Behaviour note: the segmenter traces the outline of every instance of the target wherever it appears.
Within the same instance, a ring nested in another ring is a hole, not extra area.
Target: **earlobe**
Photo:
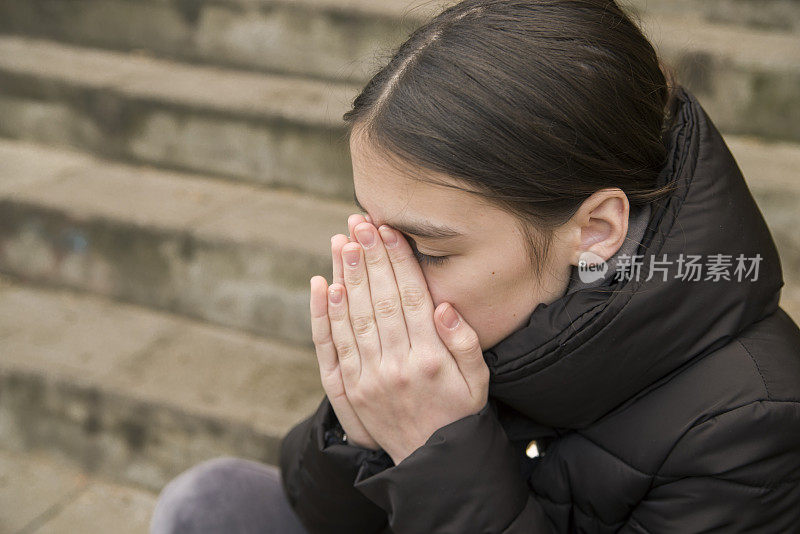
[[[576,214],[580,223],[580,240],[579,249],[575,255],[573,265],[578,266],[583,254],[588,252],[605,262],[616,253],[623,245],[627,232],[628,227],[629,205],[627,197],[624,192],[617,188],[611,188],[598,191],[587,199]]]

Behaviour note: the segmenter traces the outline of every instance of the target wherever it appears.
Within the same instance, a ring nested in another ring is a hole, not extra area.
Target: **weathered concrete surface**
[[[219,64],[248,69],[299,74],[307,76],[363,82],[377,64],[376,54],[403,39],[436,7],[430,3],[414,6],[395,1],[367,2],[362,0],[334,2],[304,1],[279,2],[245,1],[200,1],[196,2],[109,0],[27,0],[23,2],[0,0],[0,31],[52,38],[78,44],[122,50],[140,49],[160,55],[191,61]]]
[[[344,199],[351,194],[349,156],[341,117],[361,87],[361,83],[317,82],[290,76],[268,75],[197,66],[15,37],[2,37],[0,45],[0,135],[78,148],[118,159],[211,174],[267,185],[283,186]],[[646,17],[642,26],[664,58],[676,68],[681,82],[695,93],[720,129],[727,133],[800,141],[800,53],[800,34],[785,34],[699,22],[692,17]],[[342,57],[339,66],[354,59]],[[355,34],[371,27],[363,24]],[[294,48],[284,53],[293,58]]]
[[[352,196],[352,176],[345,130],[341,117],[359,88],[352,85],[180,64],[127,54],[80,48],[18,37],[0,36],[0,135],[65,147],[71,147],[122,160],[205,173],[266,186],[284,187],[347,200]]]
[[[330,278],[329,236],[346,230],[345,217],[353,212],[351,171],[340,118],[364,82],[407,33],[445,2],[390,0],[201,0],[0,0],[0,30],[144,54],[123,54],[0,35],[0,135],[52,145],[0,141],[0,274],[0,325],[0,448],[19,453],[0,453],[0,532],[145,532],[155,494],[121,487],[85,473],[156,491],[179,472],[207,458],[228,454],[276,464],[280,440],[287,430],[312,412],[323,396],[308,325],[308,279],[316,273]],[[628,0],[649,7],[643,21],[648,34],[723,131],[777,240],[787,282],[780,305],[800,323],[800,204],[799,55],[796,1]],[[147,58],[149,52],[175,59],[247,69],[251,72]],[[714,6],[737,7],[732,19],[720,20]],[[56,455],[56,465],[30,459],[32,452]],[[787,143],[769,143],[734,133],[795,140]],[[85,153],[62,151],[52,146],[77,148]]]
[[[363,83],[397,45],[414,29],[453,1],[433,2],[417,0],[208,0],[193,2],[173,0],[30,0],[0,0],[0,31],[46,37],[84,45],[123,50],[144,50],[158,55],[191,61],[229,65],[239,68],[291,73]],[[768,31],[795,32],[800,31],[800,6],[791,0],[762,0],[757,2],[737,0],[623,0],[620,4],[630,7],[634,14],[649,19],[667,16],[686,16],[706,23],[725,24]]]
[[[729,26],[707,25],[687,16],[673,19],[653,19],[645,22],[644,31],[656,47],[657,52],[676,68],[680,82],[695,94],[720,130],[729,134],[751,135],[769,139],[800,140],[800,53],[800,34],[783,34],[753,30]]]
[[[70,502],[86,489],[88,482],[87,477],[70,465],[51,462],[44,462],[34,457],[0,451],[0,534],[12,534],[22,531],[27,526],[37,523],[52,510],[57,510]]]
[[[0,352],[5,356],[0,362],[0,449],[22,452],[40,451],[52,454],[87,471],[124,484],[134,484],[155,491],[180,472],[206,459],[222,455],[239,456],[277,465],[280,440],[290,428],[313,412],[324,394],[320,384],[316,359],[310,351],[220,328],[200,325],[169,315],[71,292],[34,289],[0,279]],[[55,480],[40,496],[45,509],[72,498],[81,487],[67,480]],[[780,304],[799,322],[800,310],[797,287],[789,287]],[[35,506],[15,520],[27,524],[39,509]],[[3,494],[0,487],[0,504],[18,496]]]
[[[0,172],[0,271],[44,284],[68,286],[304,344],[310,346],[310,321],[308,317],[309,279],[318,274],[331,280],[330,236],[347,232],[347,216],[358,211],[351,203],[313,198],[284,190],[272,190],[184,174],[116,164],[65,151],[10,141],[0,141],[0,159],[5,163]]]
[[[172,172],[115,164],[83,155],[11,141],[1,141],[0,156],[5,165],[0,174],[0,271],[31,281],[52,286],[66,286],[257,333],[311,347],[307,281],[317,273],[331,280],[330,235],[347,232],[346,217],[358,211],[351,203],[322,200],[285,191],[269,190]],[[787,283],[800,283],[800,234],[796,231],[800,208],[799,146],[787,143],[767,143],[757,139],[727,135],[727,139],[778,244]]]
[[[23,454],[0,450],[0,534],[43,534],[86,533],[145,534],[148,530],[150,519],[156,500],[156,494],[139,489],[112,484],[102,480],[90,477],[70,463],[58,460],[49,455],[30,453]]]
[[[725,136],[726,141],[746,179],[778,246],[784,276],[787,286],[783,291],[792,303],[800,302],[800,296],[797,292],[800,287],[800,232],[797,228],[800,224],[800,145],[780,142],[766,142],[757,138],[732,136]]]
[[[35,532],[35,534],[93,533],[136,534],[148,534],[150,520],[157,498],[153,493],[119,485],[94,481],[69,505]]]
[[[800,4],[794,0],[620,0],[620,4],[630,8],[639,15],[650,15],[687,16],[717,24],[723,24],[777,32],[800,32]]]
[[[17,451],[44,450],[70,459],[87,471],[157,490],[179,471],[207,458],[228,453],[276,464],[280,439],[289,428],[314,411],[324,394],[314,351],[228,329],[201,324],[167,314],[68,291],[41,290],[5,281],[0,293],[0,448]]]

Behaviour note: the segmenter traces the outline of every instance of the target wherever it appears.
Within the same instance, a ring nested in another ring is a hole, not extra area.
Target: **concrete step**
[[[306,76],[362,82],[368,78],[373,57],[380,49],[401,41],[427,16],[439,11],[434,4],[402,0],[292,0],[200,0],[189,2],[178,0],[28,0],[0,0],[0,32],[51,38],[77,44],[128,51],[137,49],[167,57],[272,72],[296,73]]]
[[[41,142],[55,146],[72,147],[119,160],[202,173],[268,186],[288,187],[325,196],[352,199],[352,182],[349,150],[341,117],[358,88],[351,85],[182,64],[115,52],[109,52],[17,37],[0,36],[0,136]]]
[[[743,136],[725,135],[725,140],[743,173],[776,242],[781,259],[784,279],[787,284],[788,299],[795,303],[800,303],[800,293],[795,292],[800,288],[800,233],[798,229],[800,222],[800,145],[782,142],[766,142],[761,139]]]
[[[426,20],[456,1],[431,2],[419,0],[296,0],[199,0],[191,2],[175,0],[29,0],[0,0],[0,32],[51,38],[77,44],[128,51],[134,49],[183,60],[227,65],[241,68],[353,81],[363,83],[377,66],[376,53],[386,54]],[[800,5],[792,0],[621,0],[620,4],[626,7],[635,15],[649,19],[661,17],[684,16],[708,24],[726,24],[748,29],[785,33],[800,31]]]
[[[271,1],[267,0],[210,0],[194,2],[162,0],[75,0],[68,2],[49,0],[0,0],[0,31],[58,39],[75,43],[128,51],[133,49],[177,59],[204,62],[257,70],[348,81],[360,87],[409,33],[441,8],[456,2],[449,0],[440,3],[400,0],[377,2],[358,0],[343,3],[332,0]],[[800,32],[787,31],[798,24],[799,4],[785,0],[746,2],[739,0],[629,0],[632,14],[641,16],[641,24],[663,57],[675,66],[684,84],[701,98],[723,131],[800,141],[800,39]],[[751,25],[745,22],[762,18],[773,22]],[[711,13],[734,12],[725,20]]]
[[[54,454],[88,471],[122,483],[130,483],[156,491],[179,472],[204,459],[228,454],[250,458],[275,465],[278,460],[280,438],[297,422],[312,413],[324,395],[313,350],[197,322],[169,314],[72,291],[37,288],[0,278],[0,392],[0,448],[17,452],[41,451]]]
[[[620,0],[619,3],[630,8],[639,15],[653,15],[682,16],[687,15],[710,23],[734,25],[756,29],[779,32],[800,32],[800,4],[794,0]]]
[[[311,346],[308,311],[309,279],[317,273],[331,280],[330,236],[347,232],[347,216],[358,211],[351,202],[347,203],[198,176],[113,163],[83,154],[0,139],[0,271],[40,284],[70,287],[230,326]]]
[[[43,285],[70,287],[312,347],[308,314],[308,280],[317,273],[331,280],[330,235],[347,232],[346,217],[358,211],[350,202],[340,202],[173,172],[113,163],[84,154],[7,140],[0,143],[0,248],[0,272]],[[800,180],[796,180],[800,162],[800,146],[786,143],[770,143],[748,137],[726,136],[729,144],[743,171],[776,240],[787,283],[800,282],[800,238],[796,229],[800,220]]]
[[[361,87],[354,85],[189,65],[26,38],[0,36],[0,136],[77,148],[115,159],[220,176],[253,183],[282,186],[343,199],[352,196],[351,169],[342,116]],[[658,26],[651,29],[667,56],[671,55],[685,85],[694,91],[722,132],[800,141],[800,56],[786,51],[800,49],[800,37],[750,33],[723,27],[706,27],[687,20],[679,26]]]
[[[312,413],[323,397],[316,357],[312,351],[280,342],[254,337],[234,330],[205,325],[179,317],[72,291],[35,288],[0,277],[0,382],[0,449],[23,453],[48,453],[89,473],[156,492],[174,476],[201,461],[221,455],[232,455],[278,465],[280,440],[292,426]],[[782,294],[781,306],[800,323],[800,291]],[[4,491],[3,461],[0,455],[0,504],[22,496]],[[20,524],[30,523],[35,514],[27,512],[15,520]],[[77,498],[77,489],[69,487],[69,501]],[[62,501],[61,493],[51,499]],[[5,509],[0,505],[0,521]]]
[[[157,495],[149,491],[113,483],[103,479],[91,476],[71,463],[43,453],[18,453],[0,450],[0,534],[59,534],[68,533],[101,534],[112,532],[116,534],[145,534],[148,530]]]
[[[800,326],[800,284],[793,282],[792,285],[785,286],[781,295],[780,305],[795,322]]]
[[[800,141],[800,53],[800,33],[789,34],[761,31],[728,25],[708,24],[690,16],[677,17],[655,17],[644,20],[643,31],[653,43],[660,56],[675,67],[680,82],[694,93],[721,131],[730,134],[749,135],[775,140]]]

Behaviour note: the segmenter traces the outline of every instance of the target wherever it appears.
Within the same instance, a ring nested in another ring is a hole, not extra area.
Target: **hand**
[[[328,287],[324,277],[314,276],[311,280],[310,311],[311,315],[312,337],[315,346],[323,388],[347,437],[348,443],[374,450],[380,450],[380,446],[368,433],[352,407],[346,394],[340,370],[338,356],[331,337],[331,330],[328,315],[327,293]],[[344,284],[341,251],[342,246],[351,240],[342,234],[332,236],[331,245],[334,283]],[[368,219],[355,213],[348,218],[349,233],[353,236],[353,226]]]
[[[371,437],[398,463],[426,442],[436,430],[463,417],[477,413],[487,404],[490,373],[484,360],[477,335],[449,303],[442,303],[435,309],[423,274],[410,246],[401,233],[385,225],[381,227],[384,238],[370,222],[361,222],[355,226],[353,235],[359,240],[342,245],[344,284],[333,282],[328,291],[328,317],[345,393],[353,410]],[[452,313],[458,321],[453,329],[445,325],[443,316]],[[355,253],[356,265],[349,265],[348,251]]]

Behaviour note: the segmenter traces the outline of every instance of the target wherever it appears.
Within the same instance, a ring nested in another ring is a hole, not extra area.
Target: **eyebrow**
[[[422,221],[424,222],[418,222],[387,224],[405,234],[409,234],[417,237],[433,239],[442,239],[462,236],[463,234],[454,228],[444,225],[437,225]],[[356,206],[362,211],[366,213],[366,211],[359,201],[354,191],[353,198]]]

